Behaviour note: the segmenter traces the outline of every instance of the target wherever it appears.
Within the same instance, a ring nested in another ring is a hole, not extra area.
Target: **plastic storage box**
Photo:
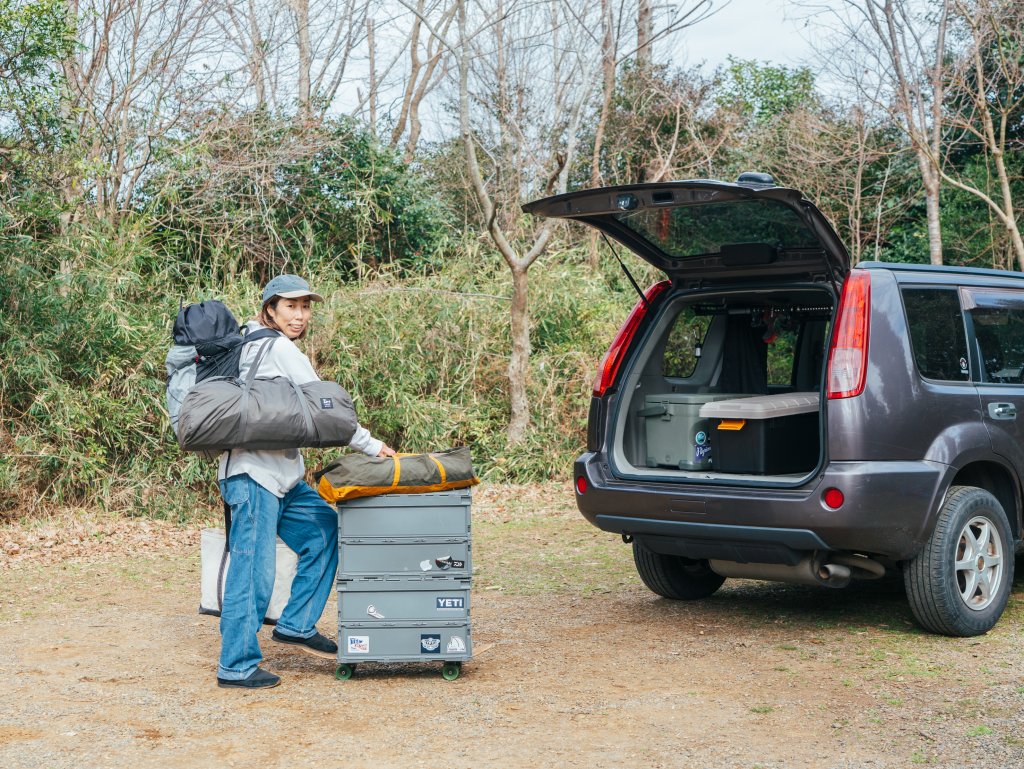
[[[717,394],[703,393],[697,394],[668,393],[646,395],[644,407],[638,414],[646,420],[646,464],[650,467],[662,466],[683,469],[710,469],[715,466],[714,457],[714,436],[711,422],[700,415],[701,408],[707,403],[744,397],[736,394]]]
[[[819,416],[819,393],[790,393],[779,395],[757,396],[709,403],[701,407],[700,416],[712,420],[715,426],[715,470],[729,473],[778,474],[808,472],[818,463],[820,453]]]
[[[339,503],[339,569],[337,582],[339,642],[337,677],[342,680],[350,678],[359,662],[443,662],[442,675],[450,681],[459,675],[461,664],[472,656],[470,618],[471,556],[470,489],[426,494],[398,494],[361,498]]]

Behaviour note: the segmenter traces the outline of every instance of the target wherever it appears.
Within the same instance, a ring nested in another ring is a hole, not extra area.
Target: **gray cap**
[[[264,288],[262,294],[262,301],[264,305],[275,296],[291,299],[295,298],[308,297],[313,301],[324,301],[322,296],[310,290],[309,285],[306,280],[296,275],[290,274],[282,274],[270,280]]]

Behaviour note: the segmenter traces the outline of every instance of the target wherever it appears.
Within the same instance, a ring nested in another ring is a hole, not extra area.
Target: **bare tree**
[[[675,6],[665,25],[655,33],[653,12],[648,0],[638,0],[636,47],[623,50],[621,23],[627,12],[626,0],[615,5],[609,0],[601,0],[601,100],[591,157],[590,185],[595,188],[602,184],[601,159],[610,112],[617,82],[618,69],[625,59],[635,55],[639,68],[650,68],[653,41],[667,38],[709,17],[714,9],[713,0],[694,0],[681,6]],[[589,260],[592,268],[596,268],[598,259],[597,237],[594,233],[590,238]]]
[[[945,79],[946,34],[951,0],[935,0],[928,10],[920,0],[843,0],[840,6],[812,6],[832,15],[839,27],[839,41],[829,55],[829,66],[841,76],[848,77],[866,97],[873,99],[880,93],[885,97],[873,105],[888,114],[894,123],[905,135],[916,158],[925,194],[930,262],[937,265],[943,262],[939,201],[941,177],[934,161],[942,152],[942,110]],[[883,92],[877,89],[878,82],[887,86]]]
[[[268,60],[272,52],[269,48],[276,43],[279,20],[278,8],[274,4],[258,3],[254,0],[246,0],[244,5],[229,0],[225,0],[222,13],[215,17],[229,44],[228,51],[233,45],[244,60],[244,70],[249,76],[242,86],[243,90],[251,86],[254,90],[254,108],[261,109],[267,107],[273,96],[267,92],[271,89],[272,79]]]
[[[530,346],[527,272],[548,245],[554,225],[550,220],[533,227],[523,220],[517,206],[523,196],[565,192],[594,69],[594,61],[579,53],[587,36],[578,17],[560,0],[552,0],[534,5],[500,2],[488,9],[469,6],[469,0],[458,0],[457,41],[449,46],[457,55],[459,123],[467,173],[489,235],[511,273],[513,292],[511,310],[512,349],[508,368],[511,408],[508,437],[511,444],[524,440],[529,423],[528,381]],[[471,19],[478,25],[471,33],[468,25]]]
[[[1009,171],[1006,164],[1007,132],[1012,120],[1019,120],[1024,100],[1024,5],[996,0],[955,0],[955,13],[968,32],[967,46],[951,79],[950,94],[952,103],[963,107],[947,112],[950,125],[965,140],[975,141],[981,145],[994,172],[997,192],[979,186],[958,172],[947,156],[932,155],[934,166],[946,182],[979,198],[998,220],[1006,231],[1018,269],[1024,270],[1024,243],[1017,218]]]
[[[231,97],[242,103],[288,113],[294,111],[303,120],[321,121],[332,107],[342,85],[351,79],[350,65],[365,43],[370,0],[286,0],[282,3],[263,0],[245,0],[245,4],[231,0],[223,0],[217,10],[219,27],[222,35],[220,54],[236,55],[248,75],[245,85],[254,88],[254,98],[249,98],[247,93],[232,92]],[[226,40],[230,44],[227,51],[223,44]]]
[[[66,86],[64,116],[75,124],[82,160],[80,173],[69,176],[65,184],[64,194],[70,205],[88,195],[94,199],[101,214],[113,220],[133,198],[138,184],[152,159],[154,140],[187,126],[208,104],[208,97],[223,74],[199,63],[215,59],[218,51],[210,23],[212,7],[201,0],[67,0],[69,17],[73,19],[80,47],[62,62]]]
[[[442,39],[448,35],[457,10],[457,4],[436,0],[429,5],[426,0],[417,0],[412,13],[412,21],[406,47],[409,57],[409,68],[400,101],[398,114],[391,132],[390,145],[397,148],[404,135],[405,141],[404,155],[407,161],[411,161],[415,153],[422,130],[420,109],[425,97],[439,85],[446,72]],[[423,34],[423,19],[432,19],[432,25],[439,35]]]

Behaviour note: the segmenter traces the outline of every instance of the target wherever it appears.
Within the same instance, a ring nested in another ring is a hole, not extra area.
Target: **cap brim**
[[[324,301],[322,296],[314,292],[301,290],[296,290],[296,291],[282,292],[274,295],[284,298],[293,299],[305,297],[309,297],[313,301]]]

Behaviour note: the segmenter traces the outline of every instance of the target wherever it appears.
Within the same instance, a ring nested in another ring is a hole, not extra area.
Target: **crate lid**
[[[706,418],[741,419],[767,419],[814,412],[818,409],[820,395],[816,392],[800,392],[784,394],[745,397],[708,403],[701,407],[699,415]]]

